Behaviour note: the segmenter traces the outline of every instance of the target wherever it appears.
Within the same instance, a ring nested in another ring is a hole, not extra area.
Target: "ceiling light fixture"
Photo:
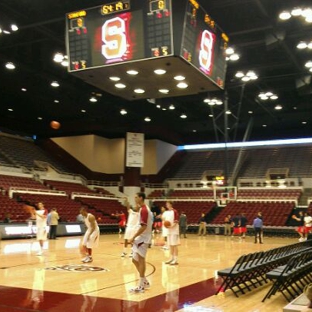
[[[136,70],[129,70],[128,69],[127,74],[132,75],[137,75],[139,72]]]
[[[275,110],[282,110],[283,106],[282,108],[282,105],[276,105],[275,108]]]
[[[92,96],[89,100],[90,102],[94,103],[98,101],[96,97]]]
[[[121,115],[126,115],[127,113],[128,112],[124,109],[123,108],[120,112]]]
[[[185,76],[179,75],[175,76],[174,79],[178,81],[182,81],[185,80]]]
[[[138,94],[142,94],[145,93],[145,90],[140,88],[138,88],[133,91]]]
[[[279,14],[279,18],[282,20],[287,20],[291,18],[291,13],[287,11],[284,11]]]
[[[170,110],[174,110],[175,108],[175,107],[172,103],[169,107]]]
[[[51,84],[52,87],[59,87],[60,86],[58,82],[57,81],[53,81]]]
[[[166,70],[162,69],[157,69],[153,71],[155,72],[154,73],[158,75],[162,75],[166,73]]]
[[[11,70],[15,69],[15,65],[11,62],[7,62],[5,65],[6,68]]]
[[[160,89],[158,90],[160,93],[167,94],[169,93],[169,90],[167,89]]]
[[[279,97],[275,94],[271,92],[260,92],[258,96],[260,99],[265,101],[266,100],[277,100],[278,98]]]
[[[126,85],[121,83],[117,83],[116,85],[115,83],[115,87],[119,89],[127,88],[126,87]]]
[[[28,90],[25,88],[21,88],[21,91],[26,92]]]
[[[286,11],[284,11],[279,14],[279,18],[282,20],[287,20],[291,18],[292,17],[303,17],[307,23],[311,23],[312,21],[312,8],[304,8],[304,9],[297,7],[294,8],[290,11],[292,12]]]
[[[180,118],[185,119],[187,118],[187,115],[186,114],[182,114],[180,117]]]
[[[242,81],[247,82],[251,80],[255,80],[259,78],[258,77],[255,72],[250,70],[251,71],[249,71],[245,74],[244,72],[240,71],[238,71],[235,75],[235,77],[240,78]]]
[[[223,101],[219,99],[215,98],[209,99],[211,98],[208,98],[204,99],[204,102],[211,106],[218,105],[222,105],[223,103]]]
[[[150,122],[151,120],[151,118],[150,117],[146,117],[144,120],[147,122]]]
[[[108,78],[112,81],[117,81],[115,82],[120,81],[120,78],[116,76],[113,76]]]
[[[184,82],[181,82],[177,84],[177,87],[181,89],[184,89],[188,87],[188,84]]]

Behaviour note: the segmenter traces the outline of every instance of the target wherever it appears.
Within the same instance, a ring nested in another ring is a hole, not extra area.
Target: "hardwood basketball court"
[[[129,289],[137,284],[138,279],[134,265],[129,257],[122,258],[121,254],[123,247],[123,236],[118,234],[101,234],[99,247],[94,250],[93,263],[83,265],[78,249],[80,237],[60,238],[56,240],[49,240],[44,251],[44,256],[35,256],[38,245],[35,239],[13,240],[5,240],[1,242],[0,265],[0,289],[1,293],[0,306],[0,312],[23,311],[103,311],[189,311],[207,311],[211,312],[222,311],[239,311],[250,312],[258,311],[273,312],[280,311],[288,303],[280,293],[262,303],[261,301],[270,287],[269,283],[236,298],[230,290],[218,295],[214,295],[221,281],[217,276],[217,270],[232,266],[240,255],[256,251],[269,249],[297,242],[297,238],[265,238],[264,245],[254,244],[253,237],[248,237],[244,240],[216,235],[209,235],[201,238],[194,234],[189,234],[187,239],[181,238],[181,245],[179,249],[179,265],[173,266],[163,264],[169,258],[169,251],[163,250],[159,244],[159,236],[154,237],[153,246],[148,250],[147,265],[147,274],[152,287],[141,294],[129,294]]]

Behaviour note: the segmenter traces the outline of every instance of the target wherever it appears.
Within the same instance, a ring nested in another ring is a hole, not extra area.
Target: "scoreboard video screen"
[[[137,0],[123,0],[104,4],[100,6],[69,13],[66,16],[66,27],[67,53],[69,57],[69,71],[75,71],[121,63],[168,56],[173,54],[172,14],[171,7],[171,0],[151,0],[147,1]]]
[[[187,0],[183,29],[182,42],[180,56],[190,63],[217,84],[220,88],[224,87],[226,68],[226,60],[225,51],[228,41],[228,37],[221,30],[215,22],[202,8],[196,0]]]

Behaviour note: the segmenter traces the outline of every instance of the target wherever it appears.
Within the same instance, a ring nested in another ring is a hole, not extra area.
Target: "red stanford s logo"
[[[199,56],[199,63],[200,65],[204,70],[207,74],[211,74],[211,72],[213,64],[213,54],[215,42],[215,35],[209,31],[205,30],[206,31],[203,31],[201,40]]]
[[[106,21],[102,27],[102,40],[104,44],[102,46],[102,54],[105,58],[109,60],[113,59],[120,58],[126,53],[127,49],[127,45],[126,28],[125,21],[119,17],[115,17]]]

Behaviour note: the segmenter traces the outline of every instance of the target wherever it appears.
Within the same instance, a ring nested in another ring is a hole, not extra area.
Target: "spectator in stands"
[[[57,208],[52,208],[52,209],[50,213],[50,219],[48,224],[50,227],[50,233],[49,238],[52,239],[56,239],[57,226],[60,218],[59,219],[59,215],[56,209]]]
[[[206,234],[206,222],[205,213],[202,213],[200,219],[199,218],[199,223],[198,236],[202,236],[201,235],[205,236]]]
[[[171,225],[167,227],[168,231],[168,235],[167,237],[168,243],[170,250],[170,254],[171,258],[167,261],[164,263],[172,265],[177,265],[178,263],[178,245],[180,244],[179,233],[179,215],[176,209],[174,209],[171,201],[167,201],[166,203],[167,211],[165,217],[162,221],[169,221]]]
[[[5,215],[4,221],[2,222],[7,223],[11,223],[11,220],[10,215],[11,214],[7,213]]]
[[[232,222],[231,215],[227,215],[224,220],[224,235],[227,236],[231,236],[231,232]]]
[[[157,216],[157,212],[152,213],[154,214],[154,220],[153,229],[154,229],[156,233],[160,233],[161,232],[162,224],[161,214],[158,214]]]
[[[112,216],[118,218],[118,222],[119,232],[120,235],[124,230],[126,225],[126,216],[124,212],[122,211],[118,212],[114,213],[116,214],[112,214]]]
[[[305,236],[306,234],[304,241],[305,239],[306,241],[308,236],[310,232],[311,234],[312,228],[312,218],[308,212],[306,212],[304,218]]]
[[[184,211],[182,211],[182,212],[179,219],[180,235],[180,237],[183,233],[184,238],[187,238],[186,234],[187,228],[187,217]]]
[[[297,233],[300,235],[299,242],[301,242],[305,240],[305,226],[304,215],[302,211],[299,211],[298,216],[294,215],[293,214],[292,219],[296,220],[298,223],[298,227],[296,229]]]
[[[232,237],[237,235],[241,235],[241,230],[240,219],[240,215],[236,215],[232,220],[233,231],[232,236]]]
[[[127,198],[125,198],[125,205],[127,209],[128,213],[128,218],[125,232],[124,237],[124,248],[121,257],[126,257],[127,253],[128,240],[132,238],[138,229],[139,223],[139,217],[138,208],[137,206],[131,207],[129,202]],[[130,257],[132,257],[132,253],[131,251]]]
[[[244,240],[247,232],[247,223],[248,221],[244,213],[241,213],[240,217],[240,221],[241,235],[241,236]]]
[[[263,244],[262,237],[263,222],[261,218],[260,218],[258,214],[257,217],[254,219],[253,224],[255,235],[255,242],[253,243],[257,243],[258,238],[259,239],[259,243],[262,244]]]

